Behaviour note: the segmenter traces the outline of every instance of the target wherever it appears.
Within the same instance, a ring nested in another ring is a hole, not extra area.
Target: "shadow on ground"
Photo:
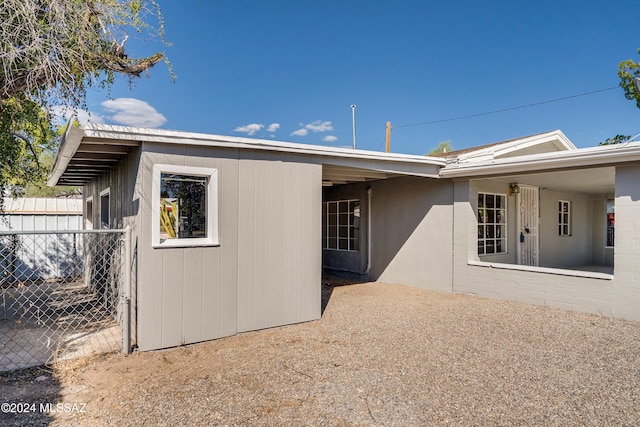
[[[53,374],[52,370],[43,365],[36,367],[5,372],[0,372],[0,392],[2,409],[0,411],[0,426],[45,426],[50,424],[54,419],[53,415],[57,404],[62,402],[61,387],[57,379]]]
[[[323,272],[322,279],[322,284],[321,315],[323,315],[332,295],[333,289],[336,287],[345,286],[363,283],[367,282],[359,277],[352,277],[345,275],[339,275],[326,272]]]

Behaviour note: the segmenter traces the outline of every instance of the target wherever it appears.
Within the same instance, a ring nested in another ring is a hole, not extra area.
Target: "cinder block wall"
[[[488,265],[470,265],[469,260],[479,260],[476,254],[477,240],[477,230],[471,195],[475,193],[468,181],[458,181],[454,183],[453,292],[469,294],[489,298],[516,301],[603,315],[633,318],[631,307],[622,315],[622,311],[614,310],[614,287],[618,281],[594,278],[576,277],[543,272],[493,268]],[[628,286],[624,286],[626,296],[634,295],[634,290]],[[637,298],[634,304],[638,305]]]
[[[616,166],[615,228],[614,270],[614,316],[636,320],[640,320],[640,166]]]

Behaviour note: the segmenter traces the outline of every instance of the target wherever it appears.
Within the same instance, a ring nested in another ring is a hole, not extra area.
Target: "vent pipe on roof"
[[[356,148],[356,130],[355,113],[356,105],[352,104],[351,106],[352,112],[352,130],[353,146],[354,151]]]

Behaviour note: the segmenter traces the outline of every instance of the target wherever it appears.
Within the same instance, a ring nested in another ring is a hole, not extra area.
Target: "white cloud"
[[[310,131],[315,133],[333,131],[332,121],[326,121],[316,120],[312,122],[305,125],[301,123],[301,128],[291,133],[291,135],[300,136],[306,136]]]
[[[156,128],[164,124],[168,120],[153,107],[144,101],[133,98],[118,98],[105,101],[100,104],[111,114],[108,118],[115,123],[136,127]]]
[[[332,126],[332,122],[330,121],[326,121],[322,122],[321,120],[316,120],[306,125],[305,128],[314,132],[325,132],[334,130]]]
[[[264,128],[264,124],[262,124],[253,123],[248,125],[236,127],[234,130],[236,132],[246,133],[247,135],[252,136],[254,135],[263,128]]]
[[[280,124],[278,123],[272,123],[267,127],[267,131],[270,132],[275,132],[280,128]]]
[[[323,138],[322,141],[327,142],[332,142],[330,143],[337,141],[338,138],[336,136],[332,135],[328,135]]]
[[[88,123],[95,123],[99,124],[104,123],[104,117],[99,114],[85,110],[76,108],[76,109],[71,108],[64,106],[55,106],[50,109],[51,113],[56,119],[64,124],[69,121],[72,116],[76,116],[82,127]]]

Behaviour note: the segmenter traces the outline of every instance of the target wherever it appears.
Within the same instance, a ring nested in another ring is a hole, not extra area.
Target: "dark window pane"
[[[337,249],[337,240],[335,237],[331,237],[328,239],[328,243],[327,248],[330,249]]]
[[[339,239],[339,249],[342,250],[347,250],[348,248],[348,239]]]
[[[484,254],[484,242],[483,240],[479,240],[478,243],[478,254],[480,255]]]

